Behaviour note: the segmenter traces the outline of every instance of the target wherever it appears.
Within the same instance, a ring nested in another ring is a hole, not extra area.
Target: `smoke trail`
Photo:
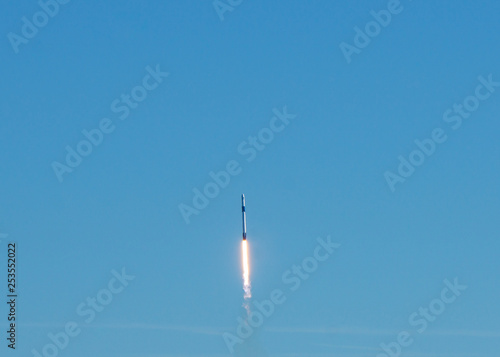
[[[249,260],[248,245],[247,240],[242,240],[242,257],[243,279],[244,301],[243,306],[247,312],[247,314],[250,314],[250,309],[249,300],[251,297],[251,290],[250,275]]]

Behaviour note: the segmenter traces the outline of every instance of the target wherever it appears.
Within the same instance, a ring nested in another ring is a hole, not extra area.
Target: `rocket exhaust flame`
[[[247,310],[247,313],[250,313],[249,301],[248,301],[251,297],[251,289],[250,276],[249,259],[248,244],[247,240],[242,240],[242,257],[243,279],[244,301],[243,307]]]
[[[251,297],[251,292],[250,287],[251,289],[250,280],[249,260],[248,257],[248,243],[245,239],[245,241],[242,241],[242,251],[243,273],[243,288],[245,292],[244,298],[246,299]]]

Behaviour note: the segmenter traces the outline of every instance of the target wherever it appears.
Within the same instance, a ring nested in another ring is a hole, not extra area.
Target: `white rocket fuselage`
[[[245,197],[243,193],[242,196],[242,220],[243,236],[243,240],[246,240],[246,219],[245,202]]]

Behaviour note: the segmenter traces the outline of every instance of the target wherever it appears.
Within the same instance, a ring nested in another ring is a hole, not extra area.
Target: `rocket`
[[[241,197],[242,203],[242,220],[243,236],[243,240],[246,240],[246,220],[245,203],[245,197],[243,193]]]

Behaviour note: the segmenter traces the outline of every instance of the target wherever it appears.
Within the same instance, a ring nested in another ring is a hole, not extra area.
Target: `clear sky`
[[[222,1],[218,13],[211,1],[79,1],[43,6],[31,1],[4,1],[1,6],[0,211],[0,236],[1,356],[52,356],[169,357],[230,356],[223,334],[237,336],[238,317],[245,319],[241,273],[241,192],[246,194],[253,303],[271,299],[272,291],[282,291],[281,302],[250,336],[235,346],[234,356],[313,357],[395,356],[494,357],[500,349],[498,256],[500,89],[499,2],[490,0],[480,2],[368,1]],[[17,299],[16,352],[7,348],[7,243],[17,242]],[[290,280],[293,266],[304,263],[311,272],[297,290]],[[328,253],[317,238],[340,244],[323,262],[314,258],[314,252]],[[233,174],[219,174],[222,188],[209,175],[229,169]],[[50,334],[60,337],[57,350],[51,349]],[[192,198],[208,187],[210,198]],[[76,337],[61,337],[65,327]],[[114,278],[123,272],[136,278]]]

